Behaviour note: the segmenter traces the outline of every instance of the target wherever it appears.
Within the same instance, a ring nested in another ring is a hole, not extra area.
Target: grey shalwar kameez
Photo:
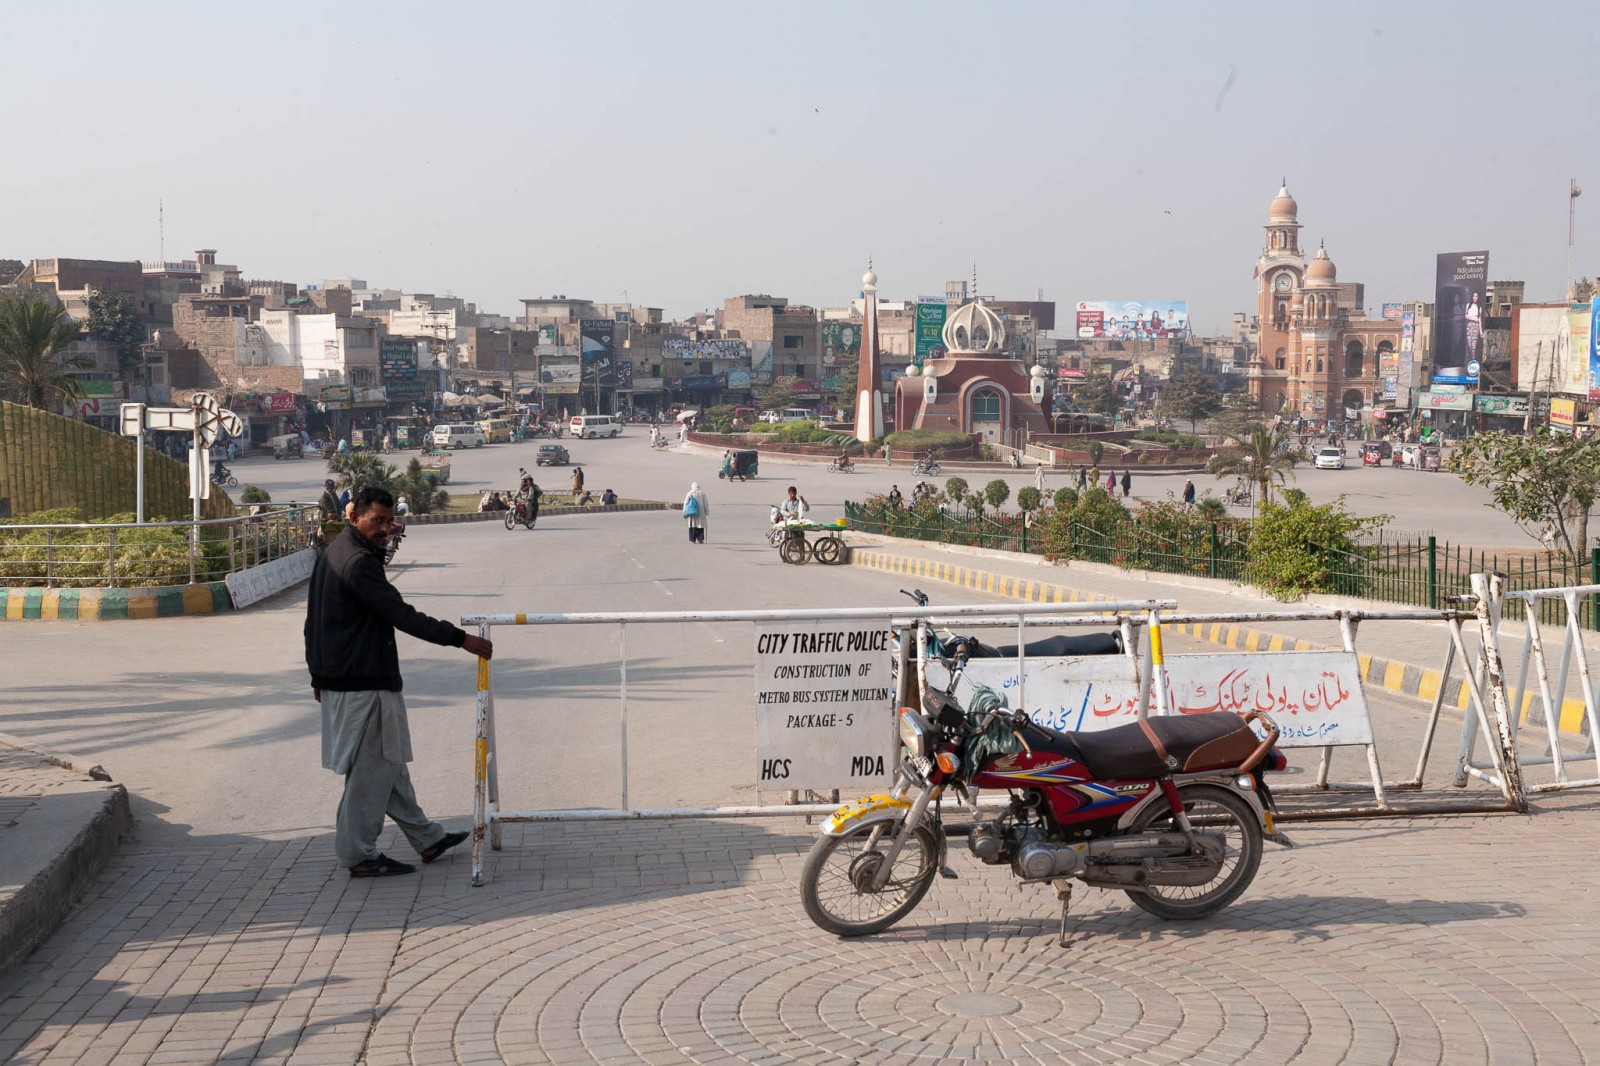
[[[388,691],[323,691],[321,695],[323,767],[345,776],[344,792],[338,808],[334,845],[337,858],[344,867],[354,866],[378,855],[376,844],[386,816],[395,822],[419,854],[439,843],[447,833],[442,825],[427,818],[418,803],[406,764],[413,760],[405,703],[400,692]]]

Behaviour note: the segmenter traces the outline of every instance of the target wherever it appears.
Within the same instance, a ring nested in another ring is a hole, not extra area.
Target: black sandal
[[[459,845],[468,839],[469,834],[465,831],[447,832],[439,842],[419,854],[424,864],[430,864],[443,856],[445,852]]]
[[[349,868],[349,875],[353,878],[367,878],[397,876],[416,872],[416,866],[392,859],[380,853],[376,858],[363,861]]]

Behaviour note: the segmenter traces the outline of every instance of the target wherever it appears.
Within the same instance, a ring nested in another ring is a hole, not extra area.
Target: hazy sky
[[[1565,267],[1569,177],[1591,188],[1579,204],[1577,274],[1600,272],[1600,24],[1590,3],[985,3],[178,3],[85,4],[5,0],[0,17],[0,97],[15,125],[0,176],[0,257],[156,258],[158,199],[165,198],[168,258],[212,246],[249,276],[311,283],[342,274],[412,291],[456,293],[495,313],[520,314],[519,297],[562,294],[664,307],[675,318],[751,291],[829,307],[853,299],[870,253],[886,299],[936,293],[978,264],[981,291],[1005,299],[1055,299],[1189,299],[1196,328],[1212,332],[1255,302],[1252,274],[1268,203],[1287,174],[1310,250],[1324,238],[1342,279],[1367,283],[1367,303],[1431,297],[1436,252],[1490,248],[1490,277],[1526,279],[1531,300],[1558,297]]]

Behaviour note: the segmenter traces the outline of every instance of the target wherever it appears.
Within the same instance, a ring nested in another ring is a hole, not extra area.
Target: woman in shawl
[[[683,504],[683,511],[688,527],[688,536],[691,543],[705,543],[705,535],[709,510],[709,503],[698,482],[693,482]]]

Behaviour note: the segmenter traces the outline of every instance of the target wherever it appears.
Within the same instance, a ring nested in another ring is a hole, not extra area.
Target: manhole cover
[[[958,1017],[989,1017],[1011,1014],[1021,1009],[1021,1001],[1007,995],[981,992],[952,994],[939,1000],[936,1005],[941,1012]]]

